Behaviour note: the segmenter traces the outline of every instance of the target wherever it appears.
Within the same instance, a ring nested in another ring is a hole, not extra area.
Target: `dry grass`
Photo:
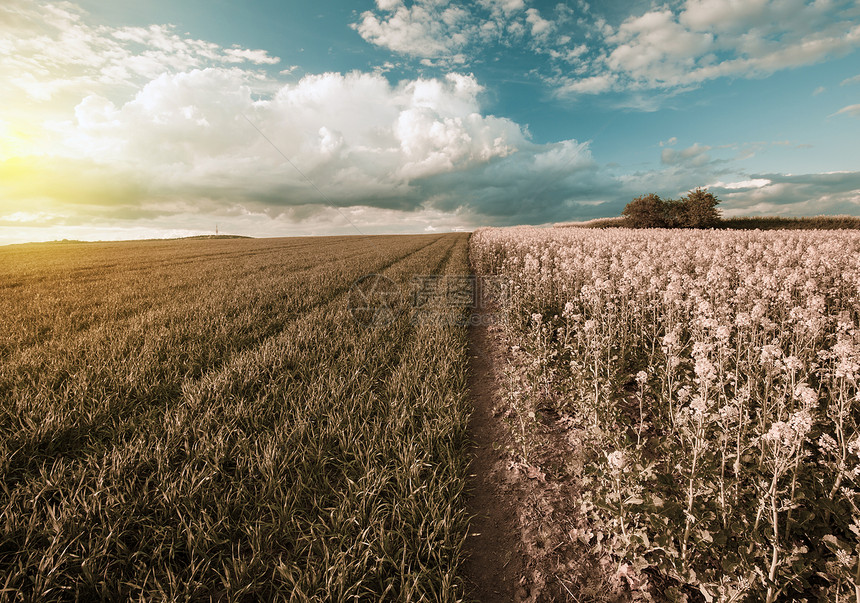
[[[379,600],[455,600],[462,595],[457,572],[466,520],[461,499],[465,475],[465,337],[462,329],[442,320],[415,326],[406,313],[386,328],[365,329],[352,321],[346,303],[350,283],[365,273],[379,272],[405,285],[415,274],[467,272],[467,235],[260,240],[223,240],[15,246],[0,250],[0,475],[0,593],[8,600]]]
[[[553,228],[598,228],[621,227],[625,226],[627,221],[624,216],[615,217],[599,218],[586,221],[580,221],[566,222],[553,224]]]

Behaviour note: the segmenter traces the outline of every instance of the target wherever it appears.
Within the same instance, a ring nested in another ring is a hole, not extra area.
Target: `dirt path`
[[[467,597],[484,603],[507,602],[525,598],[520,579],[523,575],[524,558],[516,508],[500,483],[499,472],[504,470],[505,457],[504,446],[510,438],[507,428],[493,415],[496,388],[486,326],[472,326],[470,330],[470,353],[471,367],[469,383],[474,409],[469,426],[474,446],[474,455],[470,468],[470,494],[468,500],[469,514],[474,517],[465,545],[467,559],[464,568],[468,588]]]
[[[470,330],[470,391],[474,409],[469,428],[474,447],[468,487],[467,509],[473,518],[465,546],[466,560],[462,569],[467,587],[466,599],[487,603],[536,603],[572,601],[616,602],[630,600],[628,592],[615,580],[610,580],[605,566],[577,536],[588,529],[579,511],[581,470],[575,466],[580,444],[578,435],[555,410],[553,401],[544,400],[538,413],[542,418],[534,429],[529,465],[519,462],[520,457],[512,452],[514,443],[506,417],[516,418],[516,411],[503,399],[500,376],[505,365],[519,361],[505,345],[495,327],[473,326]]]

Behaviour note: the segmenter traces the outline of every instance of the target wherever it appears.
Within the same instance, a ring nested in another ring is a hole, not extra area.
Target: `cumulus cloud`
[[[525,6],[523,0],[478,0],[479,4],[490,11],[495,15],[500,13],[509,16],[524,10]]]
[[[352,27],[368,42],[400,54],[418,58],[426,65],[447,65],[468,63],[469,59],[494,44],[507,45],[522,42],[533,51],[544,53],[555,58],[574,58],[576,54],[573,48],[568,48],[570,37],[551,36],[557,29],[557,22],[546,18],[537,8],[527,8],[522,0],[479,0],[474,4],[465,6],[445,0],[416,0],[408,5],[401,0],[377,0],[376,10],[364,11]],[[562,7],[557,9],[557,20],[565,20],[568,15]]]
[[[366,11],[362,14],[360,23],[353,25],[357,32],[367,41],[387,48],[395,52],[428,58],[452,57],[465,47],[474,33],[474,25],[471,21],[471,16],[465,9],[455,6],[445,6],[435,2],[416,3],[409,8],[400,2],[385,1],[377,3],[382,14],[378,15],[372,11]]]
[[[752,175],[746,186],[720,186],[715,185],[714,189],[725,202],[727,215],[784,215],[788,216],[809,215],[858,215],[860,211],[860,172],[834,172],[826,173],[789,175],[769,173]]]
[[[148,27],[122,27],[94,26],[87,23],[83,9],[69,2],[37,4],[22,0],[9,0],[0,5],[0,30],[3,40],[0,44],[0,59],[4,64],[6,93],[22,92],[32,100],[45,101],[64,91],[75,93],[120,85],[134,87],[165,73],[217,65],[274,65],[281,59],[269,55],[265,50],[244,49],[239,47],[223,48],[214,43],[182,36],[171,25],[152,25]]]
[[[533,71],[560,97],[574,97],[620,91],[635,93],[642,90],[683,91],[720,77],[760,77],[788,68],[811,64],[849,52],[860,46],[860,12],[852,0],[806,1],[786,2],[782,0],[687,0],[679,5],[664,5],[630,16],[614,27],[585,2],[574,8],[561,4],[543,13],[519,0],[480,0],[467,6],[444,0],[382,0],[374,10],[364,11],[353,27],[366,41],[401,55],[417,58],[426,66],[465,65],[501,46],[518,45],[545,56],[548,61]],[[651,105],[638,107],[649,111]]]
[[[258,73],[237,68],[213,67],[162,74],[145,85],[125,104],[92,93],[79,101],[72,118],[51,123],[55,143],[51,156],[22,158],[0,164],[0,192],[4,198],[35,203],[44,199],[134,213],[143,209],[160,212],[193,204],[214,212],[234,204],[275,215],[304,206],[323,211],[328,204],[407,212],[441,211],[447,214],[496,216],[507,220],[562,211],[559,200],[594,199],[594,164],[587,146],[572,140],[542,145],[531,142],[524,129],[512,120],[483,114],[478,98],[483,89],[473,76],[453,73],[441,78],[405,80],[394,86],[381,75],[357,72],[307,75],[294,84],[262,80]]]
[[[549,35],[553,29],[553,23],[550,21],[542,17],[537,9],[533,8],[529,8],[526,12],[526,21],[530,26],[531,33],[535,38],[542,39]]]
[[[318,225],[331,219],[335,229],[348,226],[337,213],[361,209],[353,218],[374,229],[384,218],[400,223],[413,219],[442,228],[493,221],[550,220],[579,203],[603,203],[609,176],[599,174],[587,145],[571,140],[535,145],[522,125],[485,113],[478,100],[484,89],[473,75],[453,72],[434,78],[415,78],[392,83],[380,73],[318,73],[295,79],[296,66],[274,72],[263,69],[279,61],[262,50],[222,46],[180,35],[169,25],[117,28],[89,25],[84,12],[72,4],[38,5],[15,1],[3,5],[0,26],[8,34],[0,43],[0,52],[10,67],[0,77],[3,95],[17,88],[38,101],[38,114],[19,101],[15,127],[3,120],[2,130],[13,138],[0,157],[0,224],[36,225],[25,216],[42,216],[42,223],[75,230],[86,224],[133,226],[135,220],[191,227],[194,215],[230,215],[261,224],[264,218]],[[537,36],[551,28],[519,0],[482,0],[480,6],[495,19],[527,22]],[[441,2],[424,6],[451,33],[467,18],[460,8]],[[380,0],[378,10],[422,25],[420,12],[400,2]],[[440,52],[458,48],[457,39]]]
[[[677,8],[663,6],[629,18],[614,28],[598,20],[604,51],[590,57],[577,75],[560,80],[559,95],[592,94],[606,91],[600,87],[576,86],[577,82],[600,76],[611,77],[614,90],[667,89],[697,85],[704,81],[721,77],[758,77],[783,69],[816,63],[829,57],[848,53],[860,46],[860,28],[856,3],[848,0],[835,0],[831,2],[784,2],[777,0],[688,0]]]

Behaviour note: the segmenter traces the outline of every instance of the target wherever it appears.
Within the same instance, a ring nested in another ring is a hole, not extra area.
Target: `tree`
[[[683,199],[669,199],[664,201],[664,211],[666,218],[667,227],[674,228],[685,227],[687,223],[687,207]]]
[[[658,195],[651,193],[651,194],[639,196],[628,203],[622,213],[630,227],[637,228],[660,228],[668,226],[665,203]]]
[[[684,198],[681,201],[683,205],[683,226],[690,228],[711,228],[719,225],[721,219],[720,212],[716,207],[720,202],[717,197],[705,189],[697,188],[695,191],[691,192]]]
[[[718,198],[704,189],[698,188],[679,199],[670,199],[664,200],[654,193],[640,196],[632,200],[625,208],[622,213],[626,220],[627,225],[634,228],[709,228],[718,226],[721,221],[720,212],[716,207],[720,202]]]

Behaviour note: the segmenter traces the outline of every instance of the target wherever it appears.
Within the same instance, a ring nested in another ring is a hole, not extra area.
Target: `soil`
[[[516,594],[522,595],[520,582],[526,560],[519,533],[516,498],[506,496],[498,475],[503,469],[506,455],[503,448],[510,438],[507,427],[494,417],[496,383],[491,361],[488,355],[487,328],[482,326],[473,326],[470,330],[470,349],[471,367],[469,385],[474,408],[469,425],[474,452],[470,468],[470,482],[468,504],[469,514],[473,517],[465,544],[467,559],[464,569],[467,582],[468,596],[482,602],[513,601]]]
[[[510,424],[514,411],[502,395],[502,369],[512,357],[498,327],[478,325],[470,328],[470,390],[474,409],[469,426],[474,447],[467,501],[469,513],[473,518],[465,544],[466,559],[463,569],[467,589],[466,598],[484,603],[502,602],[601,601],[631,601],[630,592],[623,580],[612,572],[607,559],[596,558],[589,546],[580,541],[579,535],[588,531],[579,510],[578,493],[580,488],[579,439],[576,432],[553,407],[552,401],[544,401],[535,409],[537,421],[527,464],[516,452]]]

